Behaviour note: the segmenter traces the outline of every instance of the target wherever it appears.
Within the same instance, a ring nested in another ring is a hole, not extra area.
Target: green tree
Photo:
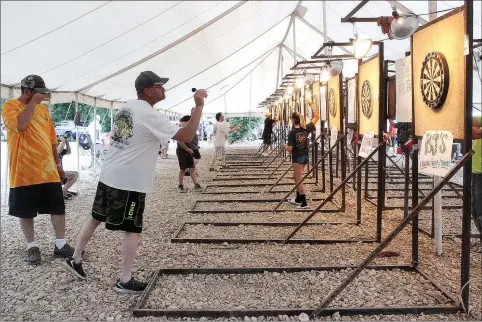
[[[229,144],[246,138],[252,133],[253,129],[258,128],[261,123],[262,123],[263,119],[259,117],[230,117],[230,126],[242,125],[242,127],[236,131],[229,134],[228,139]]]
[[[54,104],[50,106],[50,111],[53,122],[55,123],[66,120],[70,120],[73,121],[75,117],[75,101],[70,103],[62,103]],[[86,127],[94,118],[94,107],[90,105],[79,103],[78,106],[78,110],[80,114],[80,120],[86,124]],[[111,115],[109,109],[101,108],[97,108],[96,111],[101,118],[100,122],[103,133],[110,132],[111,128]],[[115,109],[114,114],[115,116]]]

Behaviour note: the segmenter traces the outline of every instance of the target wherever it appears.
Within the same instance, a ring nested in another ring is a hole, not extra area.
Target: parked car
[[[7,134],[6,127],[2,121],[1,126],[1,136],[0,138],[2,142],[5,142],[7,139]]]
[[[74,121],[70,120],[65,120],[67,121],[61,121],[55,124],[55,130],[57,137],[63,136],[65,134],[69,133],[71,136],[73,140],[75,140],[77,136],[77,130]],[[85,128],[79,127],[79,132],[81,131],[85,131]]]

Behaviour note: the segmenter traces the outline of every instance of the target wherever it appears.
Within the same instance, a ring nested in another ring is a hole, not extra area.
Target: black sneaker
[[[122,283],[119,278],[115,286],[114,285],[114,290],[119,293],[130,294],[138,294],[143,292],[147,286],[147,283],[144,283],[137,281],[132,277],[128,282],[124,283]]]
[[[306,201],[303,201],[295,208],[299,210],[304,209],[309,209],[310,207],[308,206]]]
[[[62,265],[67,268],[69,272],[70,272],[76,276],[81,279],[86,279],[86,275],[83,269],[82,264],[83,263],[75,263],[75,260],[72,258],[70,258],[62,262]]]
[[[177,190],[179,193],[185,193],[187,191],[184,187],[183,185],[178,185]]]
[[[196,185],[195,183],[194,190],[194,191],[199,192],[203,191],[202,190],[202,188],[200,184],[198,182]]]
[[[294,205],[299,205],[301,204],[301,200],[300,202],[299,200],[295,198],[290,198],[292,199],[288,199],[287,202]]]
[[[67,243],[60,249],[56,246],[55,245],[54,252],[54,257],[61,257],[65,258],[72,257],[74,252],[74,248],[73,248]]]
[[[26,255],[26,259],[25,259],[29,265],[36,265],[40,264],[41,260],[40,249],[37,247],[32,247],[28,249]]]

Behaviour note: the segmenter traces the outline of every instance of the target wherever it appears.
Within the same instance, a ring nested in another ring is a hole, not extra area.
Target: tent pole
[[[279,50],[278,61],[278,65],[276,81],[276,89],[278,89],[280,76],[281,60],[282,52],[282,48],[281,44],[278,46]]]
[[[326,44],[328,40],[327,30],[326,13],[326,1],[322,1],[322,5],[323,23],[323,31],[324,43]],[[328,52],[328,48],[326,46],[324,50],[325,56]]]
[[[6,204],[8,200],[7,197],[8,192],[9,188],[9,156],[8,145],[6,151],[5,155],[6,155],[3,165],[5,170],[4,172],[5,174],[3,178],[4,184],[4,189],[5,189],[2,195],[4,196],[4,203]],[[9,99],[13,101],[14,95],[14,88],[10,86],[9,91]]]
[[[79,137],[79,127],[80,126],[76,125],[76,131],[77,149],[77,171],[77,172],[80,179],[80,153],[79,142],[80,144]],[[75,95],[75,112],[77,116],[78,110],[78,92],[76,92]]]
[[[249,111],[249,115],[250,115],[252,108],[252,71],[250,74],[250,91],[249,95],[250,101],[249,107],[250,107]]]
[[[297,62],[296,55],[296,26],[295,28],[296,22],[296,18],[295,20],[293,16],[293,25],[292,23],[293,29],[293,47],[294,54],[293,56],[294,60],[294,64],[295,66]]]
[[[97,100],[98,99],[94,98],[94,116],[93,120],[94,124],[94,132],[93,145],[94,147],[93,152],[94,152],[92,157],[93,159],[93,163],[94,173],[96,170],[96,162],[97,144],[97,126],[96,115],[97,117],[96,110],[96,106]]]
[[[112,134],[113,130],[113,102],[111,101],[110,117],[110,131]]]

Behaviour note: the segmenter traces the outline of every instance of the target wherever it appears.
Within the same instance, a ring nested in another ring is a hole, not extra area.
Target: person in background
[[[315,125],[319,118],[319,113],[312,102],[308,102],[311,108],[313,117],[311,121],[306,126],[302,123],[304,119],[303,115],[297,112],[292,113],[291,119],[293,127],[288,136],[288,144],[283,144],[283,148],[290,152],[292,157],[293,171],[293,179],[297,185],[302,179],[305,165],[309,163],[309,135],[317,129]],[[300,184],[297,188],[296,198],[293,200],[289,200],[290,203],[297,205],[297,209],[304,209],[309,208],[306,198],[306,190],[303,184]]]
[[[100,153],[102,150],[100,136],[101,138],[101,126],[100,119],[101,119],[100,115],[96,115],[94,120],[88,125],[88,132],[92,142],[92,155],[94,152],[94,144],[96,145],[95,150],[96,148],[96,157],[99,157]]]
[[[393,157],[397,156],[396,155],[397,149],[397,132],[398,130],[396,126],[396,122],[392,119],[389,119],[389,127],[388,134],[390,138],[390,146],[391,144],[389,151],[390,149],[392,150],[392,154],[388,156]]]
[[[482,116],[472,118],[473,120],[472,135],[473,143],[472,148],[475,153],[472,157],[472,171],[471,200],[471,210],[474,224],[480,234],[479,247],[478,252],[482,252]]]
[[[187,125],[181,128],[171,123],[162,115],[153,108],[155,104],[165,99],[165,92],[164,85],[169,79],[160,77],[152,71],[142,71],[134,82],[138,98],[127,102],[122,105],[115,116],[111,145],[102,168],[92,209],[92,216],[86,220],[77,238],[77,248],[72,257],[63,262],[64,267],[71,273],[81,279],[86,279],[87,276],[83,269],[81,252],[92,238],[97,227],[104,221],[106,229],[114,231],[123,231],[121,273],[114,286],[114,291],[121,293],[138,294],[144,291],[147,284],[136,280],[131,274],[139,243],[140,235],[143,229],[143,216],[145,205],[146,194],[152,192],[158,153],[159,142],[171,139],[186,142],[190,142],[198,126],[207,94],[205,90],[198,90],[194,95],[196,109]],[[94,247],[105,247],[105,245],[97,245]],[[149,247],[155,252],[155,247]]]
[[[178,141],[177,144],[176,154],[178,158],[179,166],[180,169],[178,178],[179,180],[178,189],[177,187],[178,192],[182,193],[188,191],[184,188],[183,181],[185,174],[186,176],[186,171],[190,170],[189,174],[194,184],[194,191],[202,191],[202,187],[200,185],[197,181],[195,168],[194,157],[194,150],[197,146],[193,145],[192,141],[187,143],[182,142]],[[192,116],[186,115],[181,118],[179,123],[180,127],[184,127],[188,123]],[[198,135],[194,135],[195,138]]]
[[[201,157],[199,150],[199,139],[197,131],[196,134],[193,138],[189,145],[193,152],[192,157],[193,155],[194,161],[194,166],[196,173],[196,175],[200,175],[199,174],[197,170],[197,165]],[[190,176],[190,170],[188,169],[186,169],[185,174],[185,176]],[[194,109],[193,107],[191,110],[191,114],[193,113]]]
[[[63,187],[63,193],[64,199],[70,198],[76,195],[76,193],[68,191],[78,179],[78,172],[74,171],[65,171],[65,176],[62,181]],[[67,137],[65,135],[60,137],[60,143],[57,148],[57,151],[59,155],[60,161],[63,167],[63,156],[71,154],[71,148]]]
[[[273,127],[276,123],[276,119],[272,119],[272,116],[270,112],[266,113],[266,117],[264,123],[264,127],[262,137],[264,146],[262,155],[264,156],[268,156],[267,150],[271,144],[272,135],[273,131]]]
[[[65,235],[65,202],[63,197],[61,181],[65,176],[57,150],[58,141],[48,108],[42,102],[49,99],[50,91],[41,77],[36,75],[30,75],[21,80],[21,94],[19,98],[9,101],[4,104],[2,115],[7,129],[7,139],[9,158],[9,180],[10,184],[9,203],[9,215],[19,218],[20,226],[27,243],[26,262],[34,266],[41,263],[41,255],[39,247],[34,238],[34,218],[39,214],[50,214],[51,220],[56,236],[54,249],[53,253],[55,257],[67,257],[72,256],[74,249],[67,243]]]
[[[165,140],[167,141],[161,141],[160,148],[161,159],[167,159],[168,157],[167,158],[168,152],[167,154],[169,147],[169,140]]]
[[[224,123],[224,115],[220,112],[215,115],[217,122],[214,126],[214,130],[213,130],[215,138],[214,141],[214,150],[212,158],[210,167],[210,171],[214,171],[217,159],[221,157],[222,162],[222,166],[226,166],[225,159],[225,146],[228,136],[228,134],[238,130],[242,126],[240,125],[230,127],[229,125]]]

